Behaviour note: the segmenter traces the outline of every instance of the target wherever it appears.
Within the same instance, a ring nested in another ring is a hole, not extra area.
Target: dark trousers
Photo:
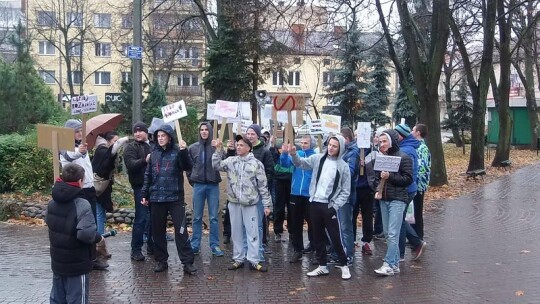
[[[380,206],[378,200],[374,200],[373,203],[374,217],[374,234],[380,234],[384,232],[383,229],[382,218]]]
[[[287,226],[290,233],[290,202],[291,180],[283,180],[275,179],[275,194],[276,192],[274,203],[274,234],[283,234],[284,230],[283,226],[285,218],[285,214],[287,213]]]
[[[151,214],[152,235],[154,243],[154,248],[155,260],[159,262],[166,262],[169,256],[167,248],[166,232],[167,222],[167,217],[170,213],[174,227],[175,242],[180,260],[181,260],[182,264],[192,264],[194,260],[194,255],[189,238],[189,235],[186,227],[185,214],[185,204],[182,202],[169,202],[165,203],[161,202],[154,203],[150,202]]]
[[[399,239],[399,243],[400,257],[403,257],[405,253],[406,242],[407,238],[413,249],[416,250],[422,243],[422,239],[420,239],[414,230],[411,226],[405,219],[407,209],[410,203],[414,197],[416,192],[408,193],[408,201],[406,205],[405,209],[403,213],[403,219],[400,231]]]
[[[331,242],[334,246],[336,252],[341,266],[347,265],[347,257],[341,240],[338,215],[334,208],[330,208],[327,203],[312,202],[310,206],[310,215],[313,228],[313,245],[320,266],[326,266],[327,264],[326,233],[327,232]]]
[[[141,252],[142,247],[144,242],[143,237],[145,232],[148,232],[147,246],[147,250],[151,252],[153,251],[152,229],[150,223],[150,208],[141,204],[142,197],[141,192],[141,188],[140,187],[136,188],[133,188],[134,194],[135,214],[135,218],[133,224],[131,247],[132,253],[136,253]],[[148,225],[148,229],[146,228]]]
[[[414,210],[415,224],[411,224],[411,225],[416,232],[419,238],[422,239],[424,238],[424,231],[423,212],[424,196],[425,192],[417,192],[416,196],[414,198]]]
[[[227,200],[225,207],[225,211],[223,217],[223,236],[231,237],[231,226],[229,210],[228,206],[229,202]]]
[[[311,243],[313,239],[312,237],[313,231],[309,211],[310,206],[309,197],[301,196],[291,195],[291,220],[288,225],[290,234],[292,232],[291,240],[292,238],[292,245],[295,252],[300,252],[304,250],[303,237],[303,231],[304,219],[307,223],[308,227],[308,239]]]
[[[50,304],[62,304],[66,303],[75,304],[83,304],[88,303],[89,293],[89,275],[85,274],[74,276],[61,276],[53,273],[53,282],[51,291],[50,296]]]
[[[96,209],[97,199],[96,192],[94,187],[90,187],[92,188],[83,188],[81,192],[80,191],[80,196],[88,201],[90,204],[95,221],[97,224],[97,213]],[[92,260],[96,260],[97,258],[96,245],[94,244],[91,248],[91,258]]]
[[[373,222],[373,210],[374,194],[372,190],[368,187],[364,188],[356,188],[357,201],[353,210],[353,233],[354,239],[356,239],[357,227],[357,218],[359,213],[361,213],[362,221],[362,242],[370,243],[372,240],[374,231]]]

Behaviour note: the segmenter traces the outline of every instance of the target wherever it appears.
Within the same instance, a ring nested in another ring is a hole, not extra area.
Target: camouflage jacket
[[[223,151],[216,151],[212,156],[212,164],[214,169],[226,172],[228,181],[227,192],[228,202],[237,203],[244,205],[256,205],[261,197],[264,207],[271,208],[271,200],[267,184],[267,180],[263,164],[250,153],[246,156],[233,156],[223,159]]]

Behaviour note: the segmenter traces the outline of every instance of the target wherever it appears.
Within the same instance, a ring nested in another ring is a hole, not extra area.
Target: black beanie
[[[145,123],[140,121],[134,124],[132,129],[134,134],[137,131],[142,131],[146,133],[148,133],[148,129]]]
[[[249,126],[248,129],[252,129],[257,135],[257,136],[260,140],[261,136],[261,127],[257,124],[253,124]]]

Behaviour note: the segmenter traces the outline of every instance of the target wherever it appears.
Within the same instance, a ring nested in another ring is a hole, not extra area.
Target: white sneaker
[[[397,266],[392,266],[392,271],[393,269],[394,274],[399,274],[400,272],[399,266],[395,265]]]
[[[377,274],[380,274],[386,276],[390,276],[394,275],[394,272],[392,268],[388,263],[384,262],[382,266],[378,269],[374,270]]]
[[[342,279],[347,280],[351,278],[351,274],[348,266],[343,266],[341,267],[342,275]]]
[[[329,270],[328,270],[327,266],[319,266],[319,267],[310,272],[307,273],[307,276],[312,277],[320,276],[323,275],[327,275],[329,274]]]

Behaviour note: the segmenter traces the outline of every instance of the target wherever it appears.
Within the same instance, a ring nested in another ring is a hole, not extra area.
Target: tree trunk
[[[444,66],[444,74],[445,78],[444,82],[445,90],[445,100],[447,113],[450,121],[453,110],[452,101],[452,87],[451,83],[452,71],[452,66]],[[456,127],[452,127],[451,130],[456,147],[461,147],[465,144],[459,133],[459,129]]]
[[[500,78],[498,87],[499,99],[498,111],[499,115],[499,132],[497,148],[494,158],[491,165],[494,167],[501,167],[501,162],[509,159],[512,128],[512,120],[510,116],[509,109],[510,78],[511,56],[510,46],[511,34],[511,26],[514,13],[505,11],[504,0],[497,0],[498,24],[500,40]],[[510,1],[509,7],[514,7],[514,1]]]

